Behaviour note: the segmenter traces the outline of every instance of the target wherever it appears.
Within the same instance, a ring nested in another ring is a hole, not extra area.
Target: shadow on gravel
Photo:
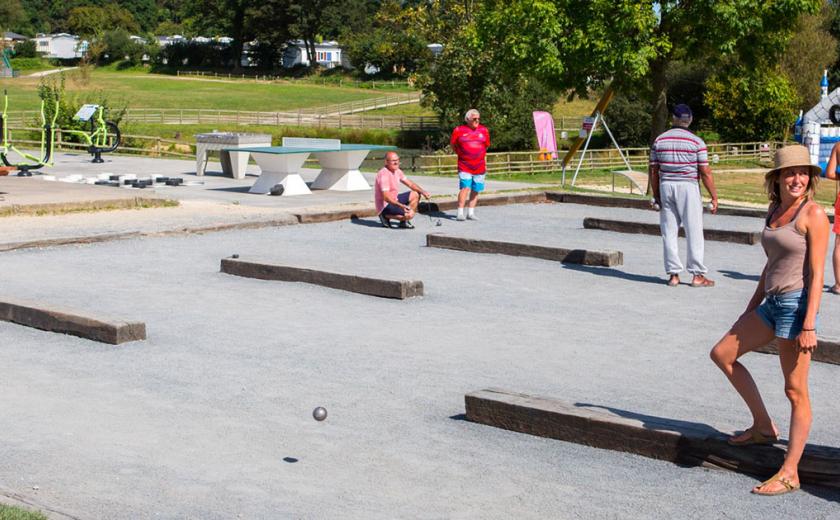
[[[661,277],[629,273],[617,270],[613,268],[587,266],[571,264],[564,264],[563,268],[596,275],[622,279],[630,281],[656,284],[665,286],[666,282],[665,278]]]
[[[382,229],[385,229],[379,220],[366,219],[362,219],[354,216],[349,220],[353,224],[358,225],[366,227],[374,227]]]
[[[575,407],[605,410],[624,418],[642,422],[641,428],[629,426],[619,428],[625,432],[627,443],[652,452],[639,454],[672,462],[683,467],[712,467],[729,470],[753,476],[763,480],[772,475],[782,464],[786,451],[784,447],[788,442],[781,440],[772,445],[732,446],[727,443],[730,433],[721,431],[708,424],[647,415],[607,406],[585,403],[575,403]],[[840,502],[840,470],[840,449],[827,446],[808,444],[799,467],[800,478],[804,481],[802,491],[828,501]],[[656,429],[681,434],[673,446],[673,439],[667,441],[668,446],[660,451],[655,446],[663,441],[653,434]],[[621,449],[634,453],[633,449]]]
[[[211,188],[206,191],[216,191],[229,192],[242,193],[246,193],[250,190],[250,186],[242,186],[238,187],[233,187]]]
[[[724,276],[736,280],[746,280],[757,281],[760,279],[760,275],[750,275],[742,273],[736,271],[726,270],[717,270]]]
[[[449,419],[453,420],[462,421],[468,421],[466,414],[455,414],[457,415],[450,416]]]

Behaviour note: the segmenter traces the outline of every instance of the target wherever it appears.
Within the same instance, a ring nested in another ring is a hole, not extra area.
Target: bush
[[[14,50],[14,56],[17,58],[34,58],[38,57],[37,51],[36,44],[35,40],[26,40],[15,45]]]
[[[758,141],[783,138],[791,125],[795,122],[796,114],[795,110],[799,102],[796,92],[784,75],[775,70],[748,69],[741,67],[731,67],[720,74],[710,77],[706,84],[705,104],[710,108],[714,127],[725,141]]]
[[[607,124],[620,146],[625,147],[640,147],[649,145],[652,120],[652,108],[646,98],[634,92],[616,94],[605,111]]]

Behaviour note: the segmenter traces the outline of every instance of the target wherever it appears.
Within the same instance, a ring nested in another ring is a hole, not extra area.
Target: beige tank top
[[[811,202],[807,200],[801,204],[794,217],[790,222],[777,228],[769,227],[770,219],[774,210],[770,211],[766,219],[766,224],[762,234],[761,242],[768,259],[765,274],[765,293],[777,295],[794,291],[804,288],[806,280],[809,276],[809,262],[806,236],[796,229],[796,222],[803,209]]]

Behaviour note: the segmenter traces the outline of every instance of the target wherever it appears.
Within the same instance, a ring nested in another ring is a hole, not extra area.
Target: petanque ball
[[[239,254],[233,254],[232,257],[233,259],[237,259],[239,258]]]
[[[283,194],[285,189],[284,185],[280,184],[275,184],[270,190],[270,195],[275,196],[279,196]]]
[[[313,418],[317,421],[324,421],[327,417],[327,410],[323,407],[318,406],[320,407],[316,407],[313,411]]]

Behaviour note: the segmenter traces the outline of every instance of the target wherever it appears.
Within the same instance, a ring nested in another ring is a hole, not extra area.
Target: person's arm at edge
[[[459,154],[458,139],[459,132],[458,131],[458,127],[456,127],[453,131],[453,132],[450,139],[450,145],[454,153],[457,155]]]
[[[655,203],[661,207],[660,191],[659,176],[659,168],[658,164],[649,164],[649,184],[652,190],[652,192]]]
[[[753,294],[745,310],[742,314],[743,316],[757,309],[765,298],[765,290],[766,264],[762,272],[759,281]]]
[[[816,324],[816,317],[819,309],[824,280],[824,268],[829,238],[829,222],[824,210],[817,202],[809,206],[804,218],[803,226],[805,229],[809,258],[810,278],[807,282],[808,294],[808,299],[803,327],[803,331],[796,338],[797,345],[803,352],[812,350],[817,347]]]
[[[711,213],[716,213],[718,206],[718,199],[712,171],[709,165],[702,165],[698,167],[703,184],[706,188],[710,195],[712,204]]]
[[[421,187],[412,181],[407,178],[405,178],[400,181],[410,189],[416,192],[422,196],[430,199],[430,194]]]
[[[826,178],[832,180],[837,180],[838,176],[836,171],[838,164],[838,155],[840,155],[840,141],[833,146],[828,163],[826,168],[825,175]]]

